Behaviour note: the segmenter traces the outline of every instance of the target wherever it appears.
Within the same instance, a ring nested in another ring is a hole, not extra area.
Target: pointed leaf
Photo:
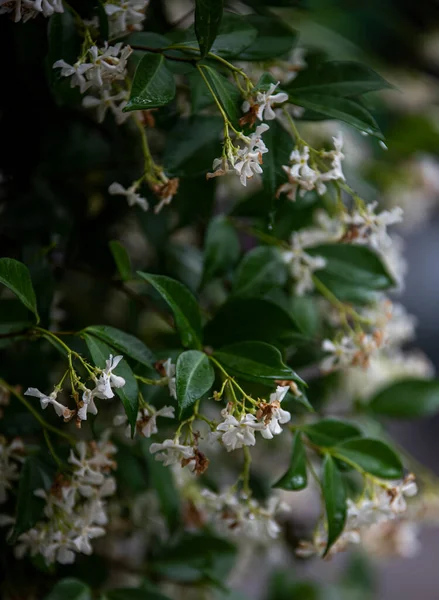
[[[88,585],[77,579],[73,578],[67,578],[57,582],[52,590],[43,600],[92,600],[92,592]]]
[[[315,424],[302,426],[302,429],[313,443],[319,446],[326,447],[330,447],[352,438],[357,438],[361,436],[361,432],[358,427],[350,423],[336,419],[330,418],[322,419]]]
[[[291,51],[297,40],[297,33],[289,28],[282,20],[265,14],[261,15],[252,14],[247,16],[247,22],[257,29],[258,33],[256,40],[249,46],[244,49],[240,55],[240,60],[247,61],[260,61],[267,60],[287,54]]]
[[[242,297],[247,296],[257,297],[276,287],[282,287],[286,282],[288,278],[287,268],[281,257],[280,253],[277,248],[266,246],[260,246],[246,253],[237,268],[232,291],[233,295]]]
[[[223,13],[223,0],[196,0],[195,5],[195,31],[199,44],[201,57],[206,56],[215,40],[220,26]]]
[[[140,340],[134,336],[111,326],[100,325],[96,325],[85,328],[84,332],[96,337],[114,348],[125,356],[127,356],[152,369],[155,361],[154,353]]]
[[[180,354],[176,364],[176,387],[180,416],[186,411],[198,400],[206,393],[210,390],[214,382],[215,376],[213,369],[206,354],[195,350],[189,350]]]
[[[221,105],[232,123],[232,124],[237,125],[241,116],[240,107],[241,95],[238,89],[225,77],[215,69],[207,65],[200,65],[199,67],[209,83]]]
[[[393,418],[416,418],[429,416],[435,414],[439,409],[439,380],[406,379],[397,382],[379,391],[369,403],[368,407],[374,414],[381,415]]]
[[[165,58],[160,54],[146,53],[137,66],[132,84],[130,98],[124,110],[126,112],[136,110],[145,110],[166,105],[174,98],[176,89],[173,74],[167,69]]]
[[[324,460],[323,465],[323,476],[322,487],[325,505],[327,524],[327,545],[325,551],[325,556],[343,531],[346,519],[346,494],[342,477],[331,456],[327,455]]]
[[[333,455],[339,459],[359,469],[383,479],[398,479],[403,477],[403,466],[399,457],[388,445],[379,440],[368,438],[358,438],[346,441],[334,447]]]
[[[306,455],[304,446],[300,434],[296,433],[294,437],[291,460],[290,465],[287,471],[272,487],[278,488],[290,491],[297,491],[306,488],[307,484],[307,478]]]
[[[22,263],[16,260],[9,258],[0,258],[0,283],[8,287],[35,316],[38,324],[39,318],[35,294],[28,268]]]
[[[206,283],[218,274],[222,274],[235,264],[239,257],[240,251],[240,245],[238,236],[235,229],[224,216],[218,216],[211,220],[207,230],[205,243],[203,275],[202,282]]]
[[[278,189],[281,184],[287,181],[287,176],[285,172],[282,168],[282,165],[288,165],[290,155],[294,145],[291,135],[285,129],[278,121],[270,121],[270,129],[263,134],[263,139],[269,151],[263,155],[263,168],[262,179],[264,190],[270,195],[273,204]],[[268,204],[267,209],[271,208]]]
[[[131,261],[128,253],[124,246],[120,242],[113,240],[109,242],[110,250],[112,254],[118,270],[120,276],[123,281],[129,281],[132,277]]]
[[[167,303],[173,312],[176,326],[179,332],[183,346],[195,348],[200,348],[202,336],[201,327],[201,316],[198,303],[193,295],[186,286],[175,280],[165,276],[148,274],[142,272],[138,272],[139,276],[146,281],[151,284]]]

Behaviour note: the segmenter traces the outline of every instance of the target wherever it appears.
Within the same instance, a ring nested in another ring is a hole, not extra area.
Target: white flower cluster
[[[12,440],[9,444],[3,436],[0,436],[0,504],[5,503],[8,497],[8,490],[10,490],[12,486],[12,482],[17,481],[19,477],[19,465],[21,464],[23,456],[24,448],[22,441],[19,438]]]
[[[149,406],[143,408],[138,411],[136,422],[136,428],[139,433],[148,439],[152,435],[158,433],[157,422],[157,418],[160,417],[175,418],[175,408],[170,406],[165,406],[156,411],[153,407]],[[127,417],[124,413],[123,415],[118,415],[114,418],[113,423],[116,426],[127,424]],[[131,428],[128,424],[124,433],[127,437],[131,437]]]
[[[403,212],[402,208],[398,206],[389,211],[388,209],[376,214],[375,210],[378,204],[377,201],[369,204],[362,210],[357,210],[350,214],[346,212],[343,216],[343,222],[349,227],[349,241],[360,244],[366,244],[378,251],[385,252],[392,244],[392,239],[387,232],[387,227],[402,221],[403,217]]]
[[[263,123],[256,128],[254,133],[249,136],[241,135],[240,140],[244,143],[244,147],[231,147],[226,156],[214,160],[213,165],[214,172],[207,174],[207,178],[221,176],[233,170],[240,177],[240,181],[243,186],[247,186],[247,181],[252,178],[255,174],[262,174],[262,155],[269,151],[260,136],[270,128],[267,124]]]
[[[346,524],[343,532],[337,541],[331,549],[330,554],[334,554],[343,550],[351,543],[360,543],[363,537],[371,527],[377,526],[400,517],[407,509],[406,497],[411,497],[417,494],[417,488],[413,475],[409,474],[404,480],[391,483],[382,483],[382,485],[376,485],[371,496],[363,497],[357,502],[348,499]],[[323,528],[319,528],[312,543],[302,542],[299,546],[297,553],[302,556],[309,556],[313,554],[322,554],[326,546],[327,540],[327,535]]]
[[[25,22],[40,15],[45,17],[49,17],[55,13],[63,13],[64,11],[62,0],[0,0],[0,14],[13,13],[13,17],[15,22],[22,20]]]
[[[110,37],[116,37],[121,34],[134,31],[141,31],[145,17],[145,12],[150,0],[111,0],[104,5],[105,11],[108,17]]]
[[[321,364],[321,369],[324,373],[328,373],[338,369],[342,369],[354,365],[368,367],[370,356],[378,350],[382,346],[383,342],[381,334],[377,329],[372,334],[358,333],[354,333],[350,336],[346,335],[339,340],[334,340],[325,339],[322,344],[322,350],[329,354],[323,360]]]
[[[36,490],[35,495],[45,500],[45,520],[39,522],[28,531],[19,536],[15,550],[16,558],[22,558],[27,552],[34,556],[41,553],[48,565],[57,562],[64,564],[74,563],[76,552],[90,555],[92,551],[91,540],[105,535],[104,527],[108,522],[105,499],[115,493],[116,487],[115,479],[108,474],[116,466],[112,457],[117,449],[105,439],[97,443],[92,443],[79,442],[76,447],[76,453],[71,451],[69,461],[74,471],[70,479],[59,475],[50,491]]]
[[[288,176],[288,182],[280,186],[278,194],[285,193],[290,200],[295,201],[298,188],[301,198],[307,192],[315,189],[319,195],[323,195],[327,191],[326,182],[333,180],[345,180],[342,168],[342,161],[345,155],[342,153],[343,139],[340,132],[337,136],[333,137],[334,146],[334,150],[326,152],[320,151],[317,158],[330,160],[330,168],[325,171],[320,171],[315,160],[311,158],[312,167],[310,164],[310,150],[308,146],[304,146],[301,151],[297,148],[293,150],[290,156],[291,165],[282,167]]]
[[[260,121],[267,120],[275,120],[276,115],[273,109],[274,105],[282,104],[288,100],[288,94],[281,92],[274,94],[274,93],[280,82],[276,84],[271,84],[266,92],[257,91],[255,99],[251,98],[243,103],[242,110],[245,114],[251,110]]]

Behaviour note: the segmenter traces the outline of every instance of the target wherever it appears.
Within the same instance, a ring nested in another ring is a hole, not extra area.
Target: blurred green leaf
[[[180,354],[177,360],[176,367],[176,387],[180,416],[186,413],[189,408],[206,393],[210,390],[214,382],[215,376],[213,369],[206,354],[195,350],[189,350]]]
[[[222,274],[235,264],[239,257],[240,249],[239,239],[235,229],[225,217],[221,215],[212,219],[209,224],[207,229],[205,241],[203,275],[202,280],[204,284],[208,282],[218,274]]]
[[[346,519],[346,494],[342,477],[340,472],[330,455],[326,455],[323,464],[323,472],[322,489],[324,498],[327,524],[327,545],[325,551],[325,556],[343,531]]]
[[[324,418],[313,424],[309,425],[305,425],[301,428],[313,443],[319,446],[328,447],[338,444],[343,441],[353,438],[357,438],[362,435],[360,429],[348,422],[332,418]]]
[[[433,380],[415,379],[411,378],[396,382],[378,392],[371,400],[366,407],[375,414],[395,418],[413,418],[430,416],[436,413],[439,409],[439,380]]]
[[[66,578],[57,582],[52,590],[43,600],[92,600],[92,591],[86,584],[75,578]]]
[[[38,324],[39,318],[37,307],[37,303],[28,268],[22,263],[16,260],[9,258],[0,258],[0,283],[8,287],[31,312],[35,315]]]
[[[117,267],[120,276],[123,281],[129,281],[132,277],[132,271],[130,258],[128,253],[124,246],[120,242],[116,240],[109,241],[109,247]]]
[[[253,249],[246,253],[236,270],[232,291],[233,296],[248,297],[257,297],[276,287],[282,287],[286,282],[288,278],[287,268],[278,249],[273,247],[265,246],[261,246]]]
[[[287,471],[272,487],[283,489],[289,491],[297,491],[306,488],[307,484],[306,452],[301,438],[300,433],[296,433],[294,437],[290,465]]]
[[[263,135],[263,140],[268,149],[267,153],[263,154],[263,169],[262,178],[264,190],[270,195],[272,206],[274,203],[277,191],[280,185],[287,180],[286,172],[282,169],[282,165],[288,165],[291,152],[293,149],[293,140],[291,136],[279,122],[275,120],[270,122],[270,127]],[[267,212],[273,207],[267,205]]]
[[[202,57],[206,56],[215,40],[220,26],[223,14],[223,0],[196,0],[195,5],[195,20],[194,27],[200,49],[200,53]]]
[[[210,86],[213,90],[222,107],[233,125],[237,126],[241,115],[240,106],[241,95],[237,87],[234,85],[225,77],[215,69],[207,65],[199,65],[199,68],[206,78]]]
[[[170,600],[170,598],[164,595],[159,592],[152,592],[148,589],[132,588],[117,588],[109,591],[105,593],[105,600]]]
[[[138,65],[136,69],[131,89],[130,97],[128,103],[124,109],[125,112],[137,110],[145,110],[166,105],[174,98],[176,89],[173,74],[168,70],[164,56],[159,54],[146,53]]]
[[[258,61],[267,60],[285,55],[289,53],[297,42],[297,32],[291,30],[285,22],[279,19],[269,15],[263,15],[251,14],[247,16],[247,21],[257,30],[258,34],[256,40],[242,51],[239,58],[245,61]]]
[[[400,459],[396,453],[386,444],[379,440],[368,438],[358,438],[345,441],[341,444],[334,446],[334,456],[360,469],[383,479],[399,479],[403,477],[403,467]]]

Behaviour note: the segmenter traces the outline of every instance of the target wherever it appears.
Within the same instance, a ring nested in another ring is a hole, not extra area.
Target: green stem
[[[165,386],[168,382],[168,378],[157,379],[155,380],[146,378],[141,376],[135,375],[135,378],[143,383],[147,385],[161,386]]]
[[[315,287],[321,294],[324,297],[334,306],[339,310],[344,313],[349,315],[357,321],[370,325],[371,321],[367,318],[363,317],[358,313],[350,306],[340,301],[323,283],[316,275],[312,275],[312,279]]]
[[[203,72],[202,65],[197,64],[197,69],[204,81],[216,104],[223,118],[226,128],[230,127],[236,134],[240,135],[242,133],[235,128],[229,119],[221,104],[209,82]]]
[[[63,470],[63,464],[61,460],[56,453],[49,436],[47,429],[43,430],[45,440],[48,447],[49,451],[57,465],[58,469]]]
[[[235,73],[243,77],[246,82],[248,89],[250,89],[254,87],[253,83],[246,73],[223,58],[209,51],[208,57],[213,59],[221,63],[234,73]]]
[[[291,128],[297,144],[307,145],[306,144],[306,142],[302,139],[295,123],[293,119],[289,113],[286,107],[283,107],[283,112]]]

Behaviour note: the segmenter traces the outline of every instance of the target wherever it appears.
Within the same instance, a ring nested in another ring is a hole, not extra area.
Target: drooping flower
[[[274,93],[280,82],[275,83],[277,84],[271,84],[266,92],[257,92],[255,99],[250,101],[247,100],[243,103],[242,108],[243,112],[247,113],[252,109],[255,113],[257,118],[261,121],[266,120],[274,120],[276,117],[275,113],[273,109],[273,105],[285,103],[288,99],[288,94],[282,92]]]
[[[41,392],[35,388],[28,388],[24,394],[27,395],[36,397],[40,399],[41,409],[46,409],[49,404],[52,404],[57,415],[63,417],[66,422],[70,420],[76,412],[69,409],[65,406],[56,400],[58,394],[60,390],[57,388],[48,396]]]
[[[261,402],[257,415],[258,418],[263,421],[264,427],[261,431],[261,435],[266,439],[271,439],[283,431],[280,425],[289,422],[291,418],[291,414],[280,407],[281,403],[291,386],[287,385],[288,386],[277,386],[276,391],[270,395],[269,403]]]
[[[113,357],[111,354],[108,360],[106,360],[106,369],[101,370],[94,392],[94,396],[101,399],[108,399],[114,397],[113,387],[118,388],[123,387],[126,383],[123,377],[115,375],[113,371],[124,357],[120,355]]]
[[[126,197],[129,206],[139,205],[144,211],[147,211],[149,207],[148,201],[136,192],[140,184],[141,183],[137,182],[133,183],[128,189],[124,188],[121,184],[117,182],[113,182],[108,188],[108,192],[112,195],[122,195]]]
[[[264,424],[258,422],[255,416],[247,413],[240,417],[239,420],[234,416],[229,414],[226,415],[224,421],[217,426],[216,431],[210,434],[211,441],[221,439],[228,452],[247,446],[252,446],[256,444],[255,431],[264,429]]]
[[[158,417],[175,418],[175,408],[170,406],[165,406],[156,411],[151,407],[145,407],[139,410],[137,415],[136,426],[137,431],[141,433],[144,437],[148,438],[157,433],[158,431],[156,422]],[[121,425],[127,423],[127,416],[125,415],[119,415],[114,418],[114,425]],[[131,437],[131,426],[128,425],[124,434],[128,437]]]
[[[180,463],[183,466],[193,460],[195,460],[194,446],[183,445],[179,444],[179,440],[167,439],[162,443],[153,443],[150,447],[150,452],[155,455],[156,460],[163,462],[164,466],[168,466]]]

